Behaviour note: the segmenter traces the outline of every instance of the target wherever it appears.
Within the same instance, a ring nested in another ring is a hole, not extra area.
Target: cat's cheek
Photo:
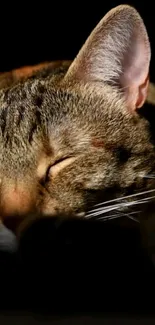
[[[123,165],[121,171],[120,169],[119,179],[119,183],[121,187],[128,187],[132,185],[135,181],[137,177],[137,173],[134,172],[133,168],[126,166],[126,167],[124,166],[123,168]]]
[[[58,208],[59,206],[57,200],[56,200],[53,198],[48,197],[46,196],[40,206],[39,209],[43,216],[48,217],[48,216],[52,217],[53,215],[53,217],[57,215],[59,209]]]

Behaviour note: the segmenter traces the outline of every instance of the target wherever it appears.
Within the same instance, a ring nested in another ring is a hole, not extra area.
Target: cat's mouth
[[[139,222],[139,217],[143,212],[148,205],[155,204],[155,190],[154,188],[147,190],[136,191],[132,188],[130,192],[122,193],[118,192],[116,196],[109,195],[105,196],[103,192],[98,201],[91,204],[87,203],[87,209],[83,210],[82,209],[77,211],[72,214],[69,214],[69,219],[73,218],[74,219],[92,220],[99,221],[110,221],[114,219],[127,218]],[[28,214],[19,216],[20,215],[7,215],[3,220],[4,225],[18,236],[27,228],[31,227],[33,223],[40,219],[47,219],[46,215],[41,214],[34,212]],[[56,217],[61,220],[62,219],[66,220],[68,216],[62,213]],[[47,217],[53,219],[56,215],[51,215]]]

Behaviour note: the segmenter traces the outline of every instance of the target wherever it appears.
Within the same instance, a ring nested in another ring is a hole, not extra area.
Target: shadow
[[[31,310],[40,313],[54,313],[89,312],[126,312],[130,314],[139,312],[141,313],[154,312],[154,305],[152,297],[155,287],[155,282],[154,278],[155,272],[153,266],[141,244],[141,239],[139,229],[133,225],[129,227],[123,227],[116,223],[107,223],[72,221],[59,222],[47,219],[49,220],[41,220],[28,229],[20,241],[19,251],[12,253],[2,252],[0,255],[0,275],[2,280],[1,293],[1,309],[18,309]]]

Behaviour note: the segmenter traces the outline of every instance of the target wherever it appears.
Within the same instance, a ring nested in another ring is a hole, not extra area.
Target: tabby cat
[[[2,223],[19,235],[33,221],[38,218],[60,216],[71,218],[100,219],[105,220],[120,216],[124,219],[133,218],[139,222],[147,235],[147,245],[151,247],[153,254],[155,232],[153,232],[154,222],[155,182],[155,144],[154,139],[155,118],[152,94],[152,85],[149,86],[149,74],[151,51],[148,35],[143,21],[136,9],[127,5],[121,5],[109,11],[92,32],[74,60],[64,62],[46,63],[33,67],[28,67],[3,74],[0,77],[0,194],[0,212]],[[154,234],[151,236],[150,228]]]

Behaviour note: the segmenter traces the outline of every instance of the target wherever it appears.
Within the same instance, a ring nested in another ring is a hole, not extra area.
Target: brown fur
[[[154,188],[155,180],[142,177],[155,171],[155,150],[154,139],[149,125],[155,121],[147,119],[145,113],[145,106],[141,109],[146,98],[147,87],[146,83],[150,58],[148,38],[142,21],[135,9],[128,6],[120,6],[109,13],[91,35],[75,60],[71,63],[70,61],[45,63],[32,67],[28,67],[0,74],[0,179],[1,183],[0,200],[0,210],[2,218],[5,224],[9,224],[7,220],[13,220],[13,228],[22,229],[34,218],[59,215],[78,217],[80,213],[87,212],[94,203],[103,202],[110,196],[116,198]],[[127,45],[133,39],[137,38],[140,44],[141,38],[144,44],[144,61],[140,70],[139,79],[135,79],[133,71],[133,79],[128,78],[128,74],[122,76],[121,64],[122,56],[129,52]],[[113,35],[118,39],[124,27],[122,38],[118,40],[118,48],[115,48],[112,39]],[[150,84],[148,99],[149,103],[151,88]],[[91,52],[96,46],[97,52]],[[111,34],[107,41],[109,30]],[[124,41],[124,48],[120,48]],[[102,62],[102,53],[104,58]]]
[[[11,71],[5,72],[0,73],[0,89],[11,87],[19,82],[23,81],[23,82],[28,78],[40,73],[40,72],[45,75],[49,74],[49,71],[51,71],[54,69],[61,67],[67,67],[70,65],[71,61],[65,61],[44,62],[42,63],[30,66],[25,66]]]

